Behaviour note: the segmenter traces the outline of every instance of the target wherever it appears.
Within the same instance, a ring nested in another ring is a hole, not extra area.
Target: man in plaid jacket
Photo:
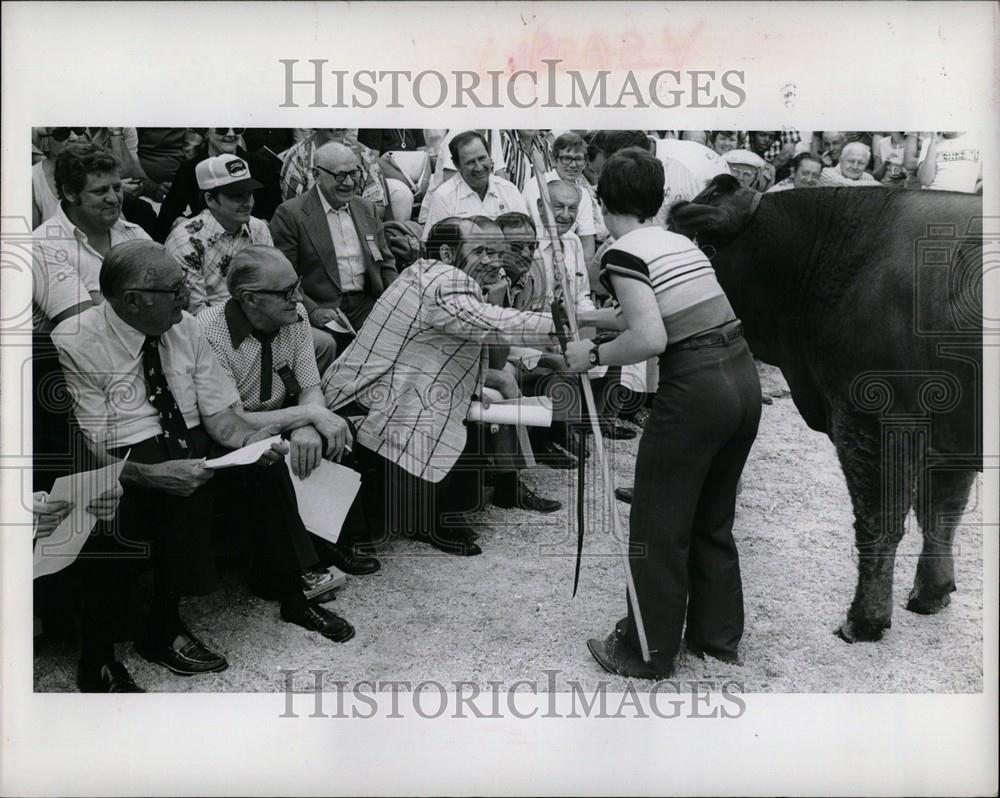
[[[382,537],[393,527],[450,553],[469,555],[481,553],[472,530],[464,526],[445,526],[445,516],[460,509],[458,502],[471,496],[458,482],[467,474],[456,468],[463,453],[474,449],[477,441],[468,441],[465,418],[486,374],[486,344],[516,344],[539,347],[557,343],[551,316],[493,306],[483,300],[484,289],[497,282],[502,259],[496,250],[503,244],[479,232],[476,220],[450,217],[435,224],[428,238],[428,259],[417,261],[383,292],[355,339],[323,377],[326,406],[347,416],[363,415],[357,429],[355,456],[366,475],[366,491],[385,522]]]

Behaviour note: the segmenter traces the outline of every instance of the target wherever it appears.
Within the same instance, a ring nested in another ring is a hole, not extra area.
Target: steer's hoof
[[[834,632],[839,638],[848,643],[863,642],[874,642],[882,639],[885,629],[892,624],[884,623],[857,621],[848,619]]]
[[[906,609],[917,614],[928,615],[935,614],[950,605],[951,600],[949,592],[938,596],[921,596],[914,590],[910,594]]]

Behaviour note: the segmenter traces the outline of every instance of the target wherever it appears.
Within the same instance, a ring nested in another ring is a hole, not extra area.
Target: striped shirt
[[[518,131],[506,129],[501,131],[501,137],[508,178],[516,186],[519,191],[524,192],[528,184],[534,180],[534,174],[529,154],[524,149],[518,136]],[[537,147],[542,154],[547,172],[553,168],[553,161],[546,137],[541,133],[537,133],[532,142],[532,148]]]
[[[435,483],[444,478],[457,461],[466,443],[465,419],[484,372],[485,343],[507,343],[541,347],[554,343],[552,318],[539,313],[520,312],[483,303],[481,286],[466,274],[443,262],[420,260],[406,269],[381,295],[355,339],[327,371],[322,382],[327,407],[335,411],[355,401],[369,411],[357,430],[358,442],[417,477]]]
[[[650,286],[654,292],[670,345],[735,319],[735,315],[730,304],[717,280],[711,264],[698,247],[685,237],[656,227],[641,227],[621,237],[602,256],[600,278],[602,283],[617,300],[610,277],[615,276],[636,279]]]

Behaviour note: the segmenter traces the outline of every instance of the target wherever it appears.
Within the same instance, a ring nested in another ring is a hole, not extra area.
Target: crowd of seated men
[[[83,691],[140,691],[115,654],[115,642],[134,639],[139,655],[182,676],[226,669],[227,657],[196,636],[181,616],[181,597],[208,594],[220,585],[212,530],[239,529],[249,557],[248,588],[277,605],[279,618],[332,641],[347,642],[355,628],[327,607],[339,583],[334,569],[362,578],[381,570],[379,555],[400,535],[452,556],[476,556],[488,545],[468,517],[488,499],[497,507],[550,514],[562,504],[532,492],[521,471],[535,463],[566,470],[582,468],[588,453],[580,380],[566,372],[552,311],[554,301],[570,306],[582,325],[592,324],[609,300],[597,278],[600,256],[610,242],[595,189],[604,161],[620,149],[639,146],[660,158],[667,178],[661,221],[676,201],[692,199],[719,173],[761,191],[852,185],[982,191],[980,146],[969,134],[754,131],[300,129],[51,127],[33,130],[35,535],[44,539],[72,508],[46,495],[55,477],[127,459],[118,484],[88,507],[98,523],[74,565],[36,584],[43,622],[59,624],[59,596],[72,598],[79,651],[78,686]],[[361,472],[362,487],[335,544],[308,532],[299,516],[292,478],[307,478],[326,458]],[[640,420],[647,370],[597,365],[588,372],[604,436],[627,439],[638,434],[618,416]],[[466,422],[471,402],[497,393],[502,397],[549,396],[555,409],[552,427],[531,430]],[[282,438],[253,465],[218,472],[204,467],[205,458],[275,436]],[[138,623],[134,586],[144,574],[152,580]],[[64,387],[71,403],[47,401]]]

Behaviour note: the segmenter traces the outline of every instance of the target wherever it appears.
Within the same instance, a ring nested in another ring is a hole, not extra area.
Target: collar
[[[469,196],[473,196],[479,199],[478,195],[472,187],[467,184],[461,174],[456,174],[453,179],[458,182],[457,190],[458,200]],[[492,172],[489,177],[486,195],[497,195],[496,184]]]
[[[107,325],[114,333],[128,353],[133,357],[138,357],[147,336],[133,327],[120,317],[113,309],[110,302],[105,301],[102,305]],[[168,333],[164,333],[161,339]]]
[[[224,316],[234,352],[255,330],[254,329],[238,301],[234,298],[230,298],[224,305]]]
[[[318,185],[317,184],[316,189],[325,213],[327,215],[334,213],[349,212],[350,201],[339,208],[334,208]]]
[[[218,221],[211,212],[210,208],[206,208],[188,222],[200,219],[204,222],[202,230],[208,235],[219,234],[233,238],[242,237],[250,237],[250,232],[249,223],[245,223],[234,233],[230,234]]]
[[[87,243],[89,241],[87,234],[75,225],[65,212],[62,200],[58,205],[58,211],[42,224],[49,226],[54,219],[67,233],[71,234],[83,243]],[[138,226],[124,220],[120,212],[119,217],[110,230],[120,231],[127,228],[132,228]]]

